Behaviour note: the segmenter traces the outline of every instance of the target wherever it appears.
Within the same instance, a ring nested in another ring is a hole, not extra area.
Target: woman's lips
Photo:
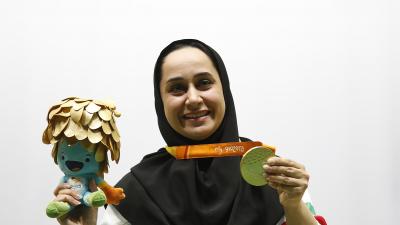
[[[202,110],[204,111],[200,111],[184,114],[183,117],[185,120],[194,121],[199,121],[207,117],[210,113],[210,111],[206,110]]]

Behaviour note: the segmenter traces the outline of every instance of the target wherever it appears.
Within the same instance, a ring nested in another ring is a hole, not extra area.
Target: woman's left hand
[[[297,207],[301,202],[302,197],[304,193],[308,186],[309,179],[309,175],[302,164],[296,162],[291,160],[277,157],[270,157],[263,166],[265,174],[264,175],[270,186],[278,191],[280,202],[284,208],[291,207]]]

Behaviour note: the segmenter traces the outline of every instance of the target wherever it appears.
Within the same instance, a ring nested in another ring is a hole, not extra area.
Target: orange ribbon
[[[258,141],[256,142],[239,142],[217,143],[213,144],[193,145],[177,146],[169,147],[165,147],[166,150],[177,159],[184,159],[201,158],[216,157],[237,156],[241,156],[253,147],[262,146],[272,150],[275,153],[275,148],[271,146],[265,145]]]

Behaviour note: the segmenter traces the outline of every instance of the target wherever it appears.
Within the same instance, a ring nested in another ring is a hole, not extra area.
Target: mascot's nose
[[[68,168],[70,170],[76,172],[74,171],[78,171],[83,167],[83,163],[78,161],[66,161],[66,165]]]

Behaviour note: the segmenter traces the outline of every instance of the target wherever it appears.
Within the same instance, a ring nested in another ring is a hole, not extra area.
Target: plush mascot
[[[107,151],[110,151],[111,159],[118,163],[120,155],[120,136],[115,123],[115,117],[119,117],[120,113],[116,111],[114,103],[95,100],[70,97],[51,107],[47,116],[48,125],[43,134],[42,139],[43,143],[53,145],[52,156],[55,162],[64,174],[60,183],[68,183],[79,195],[81,204],[91,207],[100,207],[106,204],[118,204],[125,196],[122,188],[113,188],[102,179],[104,173],[108,172],[108,162]],[[69,212],[74,207],[63,201],[51,201],[46,208],[46,214],[52,218],[57,218]],[[90,192],[89,184],[93,179],[97,186],[100,190]]]

